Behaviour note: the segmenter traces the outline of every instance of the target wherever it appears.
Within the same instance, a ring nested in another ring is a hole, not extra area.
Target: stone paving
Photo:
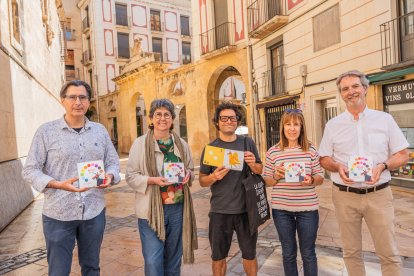
[[[101,275],[143,275],[143,260],[137,224],[133,208],[134,194],[123,180],[119,185],[111,187],[106,191],[107,213],[107,222],[101,254]],[[41,212],[44,199],[40,196],[4,230],[0,234],[0,275],[47,275],[47,266],[45,244],[42,231]],[[341,243],[333,206],[331,199],[331,183],[327,180],[322,186],[318,187],[318,194],[320,198],[320,225],[317,241],[317,250],[319,269],[319,275],[347,275],[342,258]],[[396,213],[396,236],[404,267],[403,275],[414,275],[414,191],[393,188]],[[210,190],[199,186],[198,181],[195,181],[192,191],[197,221],[199,248],[196,252],[196,265],[182,265],[182,275],[211,275],[211,253],[208,240],[208,218]],[[283,270],[280,243],[273,222],[270,220],[260,227],[257,248],[257,256],[259,267],[259,275],[283,275]],[[381,275],[379,261],[374,252],[373,244],[366,226],[363,226],[363,240],[364,258],[366,262],[367,275]],[[227,275],[244,275],[241,259],[241,254],[238,247],[237,241],[234,237],[228,258]],[[75,249],[71,275],[80,275],[80,268],[77,261],[77,254]],[[121,159],[122,169],[125,165],[127,159]],[[299,255],[299,269],[302,269]]]

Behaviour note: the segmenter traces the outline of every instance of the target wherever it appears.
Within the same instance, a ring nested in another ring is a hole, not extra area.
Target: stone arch
[[[90,121],[92,121],[97,122],[98,120],[98,114],[96,108],[94,106],[90,106],[90,107],[87,113],[86,114],[86,115]]]
[[[136,138],[143,134],[147,132],[148,128],[147,119],[146,117],[147,113],[145,105],[145,101],[142,93],[138,92],[137,92],[132,95],[130,103],[130,109],[129,107],[130,113],[129,111],[130,115],[129,117],[132,137],[132,141]]]
[[[209,131],[209,139],[212,140],[217,137],[217,132],[215,128],[214,124],[211,123],[214,116],[214,112],[216,107],[220,102],[219,95],[221,86],[227,78],[234,76],[241,80],[245,87],[247,87],[247,80],[244,80],[243,76],[237,68],[237,66],[229,65],[226,64],[218,67],[213,73],[210,78],[208,82],[207,89],[207,107],[208,111]],[[236,99],[234,102],[238,103]]]

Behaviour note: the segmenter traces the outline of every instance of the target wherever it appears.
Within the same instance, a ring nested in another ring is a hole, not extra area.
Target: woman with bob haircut
[[[267,186],[272,186],[271,198],[272,214],[282,247],[283,264],[285,275],[293,276],[298,275],[297,260],[297,248],[296,233],[298,234],[299,246],[302,257],[304,276],[318,275],[317,260],[315,249],[315,244],[319,222],[319,215],[318,211],[319,201],[314,187],[323,183],[323,174],[320,166],[318,153],[312,142],[308,142],[304,118],[301,109],[288,109],[283,113],[280,124],[280,141],[266,152],[266,163],[263,175]],[[285,178],[285,168],[295,165],[304,167],[306,175],[298,178],[298,182],[288,182]]]
[[[194,251],[197,247],[197,237],[194,211],[189,187],[194,179],[193,162],[188,144],[173,131],[173,122],[175,115],[174,105],[169,99],[155,99],[151,104],[149,115],[151,122],[148,133],[137,138],[131,148],[126,173],[126,182],[135,191],[135,208],[144,259],[145,275],[150,276],[169,275],[167,276],[180,275],[181,269],[181,258],[186,263],[194,263]],[[184,163],[186,177],[177,183],[170,183],[168,179],[163,176],[163,168],[166,163],[178,163]]]

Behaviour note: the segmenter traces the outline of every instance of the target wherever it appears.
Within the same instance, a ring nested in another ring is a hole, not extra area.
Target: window
[[[130,58],[129,41],[129,34],[127,33],[123,33],[119,32],[117,33],[118,47],[118,58],[124,58],[128,59]]]
[[[180,16],[181,33],[181,35],[191,36],[190,35],[189,18],[188,16],[187,16]]]
[[[284,78],[284,70],[283,72],[284,66],[283,68],[284,62],[284,53],[283,42],[281,42],[270,48],[271,64],[271,68],[269,76],[270,76],[271,90],[269,91],[271,95],[283,95],[285,91]]]
[[[21,43],[20,24],[19,9],[19,5],[16,0],[13,0],[12,3],[12,19],[13,35],[14,39],[19,43]]]
[[[159,53],[160,55],[160,59],[162,62],[162,39],[160,38],[152,38],[152,42],[153,52],[155,53]]]
[[[66,18],[65,27],[65,36],[67,41],[69,41],[73,40],[73,37],[71,23],[71,18]]]
[[[313,17],[313,36],[314,52],[321,50],[338,43],[341,41],[340,36],[340,25],[339,8],[338,4]]]
[[[84,16],[85,16],[82,21],[82,26],[83,30],[85,30],[89,28],[90,27],[89,16],[89,10],[88,6],[87,6],[84,11]]]
[[[76,79],[76,75],[74,59],[74,50],[69,49],[66,51],[65,60],[65,66],[66,80],[68,81]]]
[[[187,42],[183,42],[182,45],[182,63],[185,64],[191,63],[191,43]]]
[[[119,4],[115,4],[116,16],[116,25],[124,26],[128,26],[127,6],[128,5]]]
[[[160,11],[158,10],[150,10],[150,14],[151,30],[156,31],[161,31],[161,22]]]

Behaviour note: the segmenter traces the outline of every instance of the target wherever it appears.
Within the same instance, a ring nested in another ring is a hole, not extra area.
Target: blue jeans
[[[76,239],[78,250],[78,257],[82,275],[100,275],[99,256],[106,222],[105,209],[96,217],[89,220],[59,221],[43,215],[43,229],[46,242],[48,267],[49,276],[65,276],[70,274],[74,248]]]
[[[315,250],[315,244],[319,222],[319,214],[317,210],[313,211],[294,212],[272,209],[272,214],[282,247],[283,263],[285,275],[294,276],[298,275],[297,262],[297,250],[296,231],[298,234],[299,242],[299,246],[302,258],[304,274],[306,276],[313,276],[318,274],[317,261]]]
[[[182,234],[183,212],[183,204],[164,204],[164,215],[166,238],[164,242],[160,240],[150,226],[147,219],[138,219],[138,226],[142,247],[142,252],[144,257],[145,267],[145,276],[161,276],[166,275],[171,276],[180,275],[181,268],[182,246]]]

